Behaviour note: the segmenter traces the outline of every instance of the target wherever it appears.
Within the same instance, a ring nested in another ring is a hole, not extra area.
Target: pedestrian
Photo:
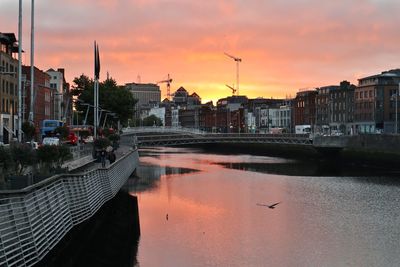
[[[101,158],[102,167],[104,168],[106,164],[106,151],[103,149],[102,149],[100,154]]]
[[[109,157],[110,164],[114,163],[116,159],[116,154],[115,156],[114,150],[110,152]]]

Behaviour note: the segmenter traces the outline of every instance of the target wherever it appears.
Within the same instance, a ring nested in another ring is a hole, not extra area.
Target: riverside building
[[[18,117],[17,113],[18,107],[18,77],[17,73],[18,69],[18,61],[17,57],[18,49],[18,44],[14,33],[0,33],[0,142],[5,143],[9,143],[12,138],[17,136],[17,129]]]
[[[400,69],[385,71],[379,74],[359,79],[359,83],[354,92],[354,112],[355,128],[357,133],[395,133],[395,120],[399,110],[396,110],[396,94],[398,94],[400,77]],[[397,127],[399,128],[399,123],[397,123]]]

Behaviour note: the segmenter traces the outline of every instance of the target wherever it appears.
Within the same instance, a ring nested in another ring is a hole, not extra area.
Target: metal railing
[[[185,133],[200,134],[204,134],[207,133],[196,128],[177,127],[167,126],[158,126],[152,127],[154,126],[150,126],[148,127],[131,127],[123,128],[122,131],[123,134],[147,133]]]
[[[106,168],[101,168],[80,174],[66,174],[53,176],[39,183],[21,190],[5,191],[0,191],[0,266],[31,266],[40,261],[64,236],[71,228],[91,217],[104,203],[113,198],[138,165],[138,151],[133,149]]]

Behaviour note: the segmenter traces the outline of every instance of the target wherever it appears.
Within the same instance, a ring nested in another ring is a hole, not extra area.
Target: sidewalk
[[[87,155],[87,156],[69,161],[64,163],[62,166],[63,168],[67,168],[69,170],[67,171],[72,171],[76,169],[80,168],[87,164],[92,163],[96,160],[94,159],[93,159],[92,155]]]
[[[101,163],[95,163],[96,159],[93,159],[92,155],[87,155],[87,156],[69,161],[64,163],[62,166],[64,168],[68,168],[68,171],[73,171],[77,169],[79,169],[85,166],[86,165],[90,164],[90,166],[87,166],[86,170],[91,170],[97,168],[101,168]],[[116,160],[117,160],[130,151],[131,147],[129,146],[121,145],[115,152],[116,156]],[[108,160],[106,160],[106,166],[110,165]],[[92,164],[89,163],[94,163]]]

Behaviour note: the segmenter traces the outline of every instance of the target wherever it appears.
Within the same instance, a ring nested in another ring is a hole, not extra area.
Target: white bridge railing
[[[68,174],[58,175],[21,190],[0,192],[0,266],[31,266],[40,261],[63,237],[72,227],[91,217],[104,203],[113,198],[138,165],[138,151],[133,149],[107,168],[102,168],[79,174]]]
[[[203,134],[207,133],[196,128],[175,127],[169,126],[151,126],[149,127],[131,127],[123,128],[122,130],[123,134],[145,133],[175,133],[184,133],[199,134]]]

